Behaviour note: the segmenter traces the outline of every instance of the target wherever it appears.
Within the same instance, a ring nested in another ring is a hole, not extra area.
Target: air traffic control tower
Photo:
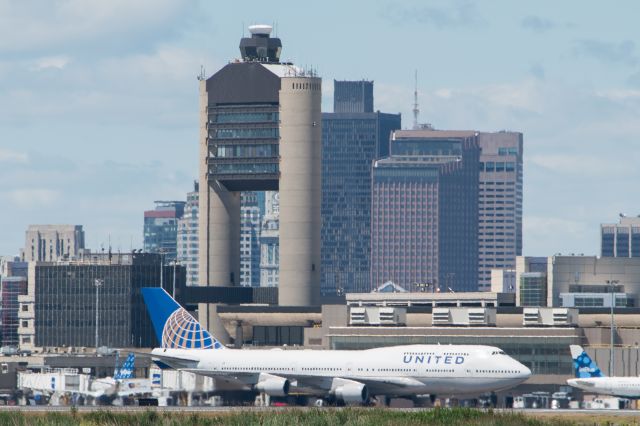
[[[200,246],[199,271],[202,283],[208,286],[238,286],[240,281],[240,195],[242,191],[278,190],[280,202],[280,239],[279,304],[283,306],[306,306],[318,304],[320,274],[321,182],[321,80],[313,73],[280,61],[281,40],[270,36],[272,28],[266,25],[249,26],[251,38],[241,38],[240,47],[242,59],[229,63],[209,78],[200,80]]]

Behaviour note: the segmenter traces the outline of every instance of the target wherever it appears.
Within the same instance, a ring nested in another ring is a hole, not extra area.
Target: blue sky
[[[323,109],[331,111],[333,79],[374,79],[376,108],[386,112],[402,112],[404,126],[410,126],[414,69],[419,73],[421,120],[441,129],[513,130],[525,133],[524,250],[527,255],[550,255],[558,252],[598,254],[599,223],[616,221],[618,213],[640,214],[640,25],[640,2],[552,1],[521,2],[506,1],[255,1],[231,2],[159,0],[86,0],[0,1],[0,254],[18,254],[28,224],[43,223],[84,224],[89,248],[98,248],[110,239],[115,249],[127,250],[142,244],[142,212],[159,199],[183,199],[198,171],[198,90],[196,77],[202,64],[209,75],[237,56],[243,27],[253,23],[276,23],[283,46],[282,58],[317,68],[323,78]]]

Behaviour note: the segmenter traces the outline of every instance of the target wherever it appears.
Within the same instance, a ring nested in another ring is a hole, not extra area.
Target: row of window
[[[502,156],[509,155],[517,155],[518,153],[518,148],[516,147],[502,147],[498,149],[498,155]]]
[[[220,139],[242,139],[265,138],[269,138],[271,139],[279,137],[279,128],[239,128],[235,129],[216,129],[213,137]]]
[[[210,123],[247,123],[270,122],[279,122],[279,112],[243,112],[241,113],[220,113],[210,118]]]
[[[214,174],[243,174],[266,173],[278,173],[278,164],[268,163],[263,164],[218,164],[211,167],[210,171]]]
[[[480,172],[511,172],[515,171],[515,166],[516,168],[515,162],[487,162],[480,162]]]
[[[279,154],[279,146],[276,144],[254,144],[250,145],[226,145],[217,147],[216,156],[220,158],[267,157],[277,157]]]

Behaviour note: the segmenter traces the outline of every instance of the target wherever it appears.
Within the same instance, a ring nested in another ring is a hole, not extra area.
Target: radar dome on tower
[[[271,33],[273,28],[271,25],[257,24],[256,25],[252,25],[248,27],[249,30],[252,35],[254,34],[259,35],[265,35],[269,36]]]
[[[270,37],[273,28],[271,25],[257,24],[249,26],[249,30],[251,34],[251,38],[242,38],[240,44],[240,49],[243,61],[256,61],[270,63],[279,63],[282,46],[280,39]]]

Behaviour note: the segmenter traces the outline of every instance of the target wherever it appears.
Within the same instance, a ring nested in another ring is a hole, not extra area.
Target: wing
[[[199,359],[194,357],[182,356],[163,355],[157,354],[148,354],[155,363],[162,369],[168,369],[185,370],[189,369],[191,370],[195,370],[199,362]]]
[[[423,383],[415,379],[408,377],[347,377],[349,378],[335,377],[307,376],[300,376],[293,378],[295,382],[294,386],[298,389],[302,390],[306,388],[308,392],[318,391],[328,392],[335,387],[335,381],[357,382],[366,385],[370,393],[376,395],[400,395],[409,393],[411,389],[424,387]]]
[[[241,373],[235,372],[232,374],[223,374],[203,371],[198,369],[185,368],[180,371],[184,371],[212,378],[216,380],[216,388],[223,390],[250,390],[252,386],[258,383],[259,379],[259,373]]]

